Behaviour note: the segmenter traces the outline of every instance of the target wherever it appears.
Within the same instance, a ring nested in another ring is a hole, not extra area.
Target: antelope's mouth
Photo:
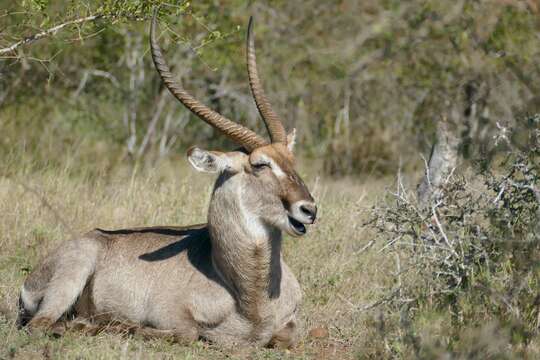
[[[306,227],[303,223],[288,215],[289,226],[290,230],[290,234],[294,236],[300,236],[305,235],[307,231]]]

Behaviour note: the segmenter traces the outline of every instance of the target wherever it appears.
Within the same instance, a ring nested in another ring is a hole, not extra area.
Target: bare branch
[[[433,218],[446,244],[452,253],[453,255],[458,256],[457,252],[455,251],[446,234],[441,223],[438,218],[436,209],[441,203],[439,202],[433,206],[432,209]]]
[[[55,34],[62,29],[68,26],[73,25],[81,24],[87,22],[94,21],[105,16],[102,14],[96,14],[85,17],[72,20],[55,26],[39,33],[28,36],[17,42],[5,48],[0,49],[0,54],[3,54],[13,52],[21,46],[29,44],[46,37],[51,36]]]
[[[155,110],[144,137],[139,148],[137,155],[140,158],[144,154],[152,136],[154,135],[156,126],[160,118],[166,103],[166,99],[167,89],[164,87],[159,95],[159,99]]]
[[[84,71],[83,76],[80,82],[78,87],[71,97],[76,98],[77,98],[84,89],[87,83],[89,78],[91,75],[105,78],[111,81],[114,86],[118,88],[120,85],[118,81],[115,76],[108,72],[100,70],[95,69],[92,69]]]

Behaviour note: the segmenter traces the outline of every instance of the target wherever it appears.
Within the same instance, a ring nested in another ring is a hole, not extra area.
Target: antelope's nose
[[[297,201],[293,206],[293,216],[299,221],[305,224],[311,224],[315,221],[317,213],[317,207],[314,202],[306,201]]]

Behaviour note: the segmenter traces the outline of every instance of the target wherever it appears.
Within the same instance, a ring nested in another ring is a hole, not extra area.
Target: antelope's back
[[[119,317],[153,325],[159,328],[167,328],[175,324],[168,324],[164,312],[180,309],[183,305],[189,307],[204,293],[216,290],[208,287],[221,287],[219,278],[213,269],[210,257],[210,240],[206,224],[187,227],[157,227],[116,230],[107,230],[97,229],[91,232],[91,236],[102,244],[102,250],[93,275],[81,300],[77,311],[84,315],[112,314]]]

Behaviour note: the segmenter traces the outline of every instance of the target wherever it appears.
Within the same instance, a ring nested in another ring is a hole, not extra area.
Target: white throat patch
[[[238,201],[241,219],[240,220],[244,225],[248,232],[256,238],[265,238],[269,235],[265,225],[261,221],[257,215],[256,215],[245,206],[244,202],[244,198],[243,189],[238,186],[237,191]]]

